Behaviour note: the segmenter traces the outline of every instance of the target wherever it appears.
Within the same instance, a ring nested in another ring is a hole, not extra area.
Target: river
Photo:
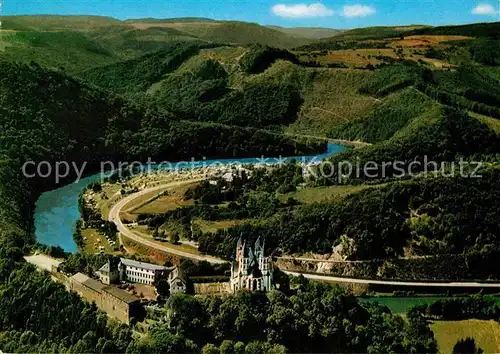
[[[99,181],[101,177],[100,173],[85,178],[79,181],[42,194],[36,203],[34,220],[35,228],[35,234],[38,242],[42,244],[62,247],[66,252],[77,252],[77,247],[73,239],[76,223],[80,216],[78,205],[79,196],[86,186],[93,181]],[[178,167],[201,167],[213,164],[225,165],[232,164],[258,164],[276,161],[276,159],[269,159],[265,161],[259,158],[243,158],[239,159],[229,159],[207,160],[182,163],[178,164]],[[349,149],[341,145],[329,143],[327,147],[327,151],[323,154],[311,156],[302,156],[286,157],[287,160],[295,159],[301,162],[307,162],[315,160],[320,160],[346,150]]]

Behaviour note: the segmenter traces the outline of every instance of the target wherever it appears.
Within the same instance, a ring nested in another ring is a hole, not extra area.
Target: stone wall
[[[140,312],[139,298],[136,304],[135,302],[130,304],[122,300],[115,296],[110,292],[106,291],[107,285],[100,291],[89,287],[60,272],[52,273],[52,279],[64,285],[68,291],[73,291],[79,294],[86,302],[95,302],[98,308],[113,318],[129,325],[131,317]]]
[[[77,293],[87,301],[90,302],[95,302],[98,307],[102,309],[102,293],[97,291],[82,284],[70,278],[71,290],[76,292]]]
[[[194,290],[195,294],[202,295],[220,295],[232,293],[231,292],[230,282],[217,282],[215,283],[194,283]]]
[[[52,272],[51,275],[52,280],[56,282],[58,282],[65,286],[68,291],[70,291],[72,287],[70,278],[63,273],[59,272]]]
[[[100,308],[110,316],[120,321],[128,324],[130,322],[131,314],[131,305],[115,297],[108,293],[104,289],[101,300],[102,300]]]

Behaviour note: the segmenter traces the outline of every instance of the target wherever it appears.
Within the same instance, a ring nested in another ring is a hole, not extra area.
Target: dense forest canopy
[[[440,303],[408,314],[405,319],[378,305],[363,304],[339,288],[296,279],[292,291],[285,280],[283,287],[266,295],[243,293],[222,298],[174,296],[169,299],[148,334],[134,340],[131,327],[110,323],[105,315],[24,262],[23,256],[34,248],[33,206],[40,193],[56,186],[51,179],[26,179],[20,171],[25,161],[87,161],[91,173],[102,160],[148,159],[169,160],[208,157],[243,157],[311,154],[325,151],[325,140],[307,137],[311,131],[330,138],[357,139],[373,144],[331,157],[330,163],[402,161],[405,172],[413,161],[423,162],[425,157],[436,162],[481,161],[481,179],[458,176],[435,176],[422,170],[399,181],[393,168],[383,176],[346,175],[340,170],[328,177],[305,180],[302,168],[292,163],[268,173],[257,172],[249,179],[236,180],[219,189],[206,182],[185,194],[197,204],[163,214],[139,217],[139,221],[155,229],[173,218],[187,229],[194,219],[247,221],[214,233],[193,232],[201,251],[231,260],[237,237],[266,237],[266,247],[277,254],[336,253],[347,261],[370,261],[364,276],[390,278],[499,279],[497,270],[500,191],[498,187],[499,127],[500,111],[498,23],[443,27],[360,29],[319,41],[298,39],[278,30],[239,22],[219,22],[210,30],[185,20],[187,30],[150,26],[140,31],[132,23],[106,18],[40,16],[1,19],[9,33],[0,35],[9,44],[0,59],[0,326],[0,350],[8,352],[248,352],[343,352],[396,353],[437,352],[436,342],[425,317],[449,318],[449,307],[460,308],[459,318],[481,306],[490,309],[480,315],[498,319],[498,308],[489,302]],[[338,186],[364,187],[344,198],[307,204],[287,196],[304,188]],[[405,51],[399,41],[416,35],[474,36]],[[68,262],[68,269],[92,268],[91,260],[77,258]],[[329,60],[339,51],[351,62]],[[367,48],[382,52],[372,56],[359,51]]]

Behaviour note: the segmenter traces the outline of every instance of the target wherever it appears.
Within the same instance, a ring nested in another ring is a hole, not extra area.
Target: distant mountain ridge
[[[311,41],[320,37],[311,35],[315,30],[303,30],[290,32],[286,29],[280,30],[254,23],[235,21],[222,21],[205,18],[188,18],[156,19],[152,18],[120,20],[108,17],[90,16],[67,16],[35,15],[33,16],[0,16],[0,19],[3,23],[3,29],[17,31],[73,31],[84,32],[93,38],[107,37],[111,36],[113,41],[112,45],[123,42],[126,47],[129,43],[136,48],[142,44],[133,43],[140,37],[147,37],[140,41],[149,47],[158,48],[151,46],[152,42],[169,42],[181,40],[199,40],[243,45],[255,43],[284,48],[289,48],[310,43]],[[140,32],[136,31],[150,31],[150,33]],[[302,37],[299,32],[305,33]]]
[[[313,27],[285,27],[275,26],[271,25],[266,27],[268,27],[290,35],[304,38],[313,39],[318,39],[331,37],[340,34],[346,30],[335,29],[331,28]]]
[[[129,23],[134,23],[138,22],[147,23],[163,23],[196,22],[223,22],[214,19],[201,17],[181,17],[177,18],[144,18],[132,19],[128,19],[122,22]]]

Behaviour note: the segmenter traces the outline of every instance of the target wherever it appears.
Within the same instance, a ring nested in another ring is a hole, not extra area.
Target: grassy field
[[[285,130],[290,134],[307,134],[321,136],[326,136],[333,128],[344,124],[365,114],[379,104],[378,100],[358,93],[359,87],[371,76],[371,72],[367,71],[340,69],[305,69],[288,62],[277,62],[261,76],[262,81],[266,79],[275,81],[299,83],[304,101],[296,121]]]
[[[176,188],[169,189],[165,191],[155,192],[149,193],[137,199],[132,203],[125,205],[131,214],[154,214],[163,213],[181,207],[195,204],[192,200],[184,201],[184,193],[190,188],[198,184],[196,183],[187,184]]]
[[[106,239],[104,235],[100,234],[96,229],[85,229],[81,231],[84,238],[84,243],[85,245],[83,251],[87,253],[99,253],[100,251],[99,246],[105,247],[103,251],[107,254],[111,254],[116,253],[115,249],[109,243]]]
[[[131,228],[130,228],[136,235],[149,240],[155,243],[156,244],[160,245],[176,250],[198,255],[200,254],[196,248],[186,243],[182,243],[182,241],[178,244],[173,244],[169,242],[156,241],[151,238],[153,237],[146,233],[145,228],[143,227],[133,227]]]
[[[149,203],[167,191],[170,188],[166,187],[163,189],[161,189],[149,192],[142,195],[138,197],[126,204],[123,208],[123,213],[136,214],[136,210]]]
[[[198,219],[193,221],[193,223],[199,227],[203,233],[214,233],[220,230],[231,228],[231,227],[242,224],[248,221],[249,220],[232,220],[210,221]]]
[[[102,185],[102,191],[97,193],[87,191],[87,193],[92,193],[92,198],[96,203],[96,207],[101,211],[102,219],[107,221],[110,207],[122,196],[120,194],[116,194],[120,191],[121,187],[119,184],[112,184],[106,183]]]
[[[372,186],[368,185],[348,186],[343,186],[341,185],[337,186],[321,187],[307,188],[293,192],[285,194],[279,195],[279,199],[285,201],[291,197],[299,201],[299,202],[308,204],[311,203],[333,201],[338,201],[352,194],[357,193],[365,189],[370,188],[375,188],[380,187],[385,185]]]
[[[194,205],[193,200],[185,201],[180,197],[175,195],[164,195],[153,201],[144,205],[137,209],[136,209],[131,213],[136,214],[157,214],[162,213],[182,207],[187,206]]]
[[[496,353],[500,352],[500,324],[495,321],[473,320],[468,320],[464,321],[435,321],[430,325],[435,335],[440,353],[450,353],[458,340],[468,337],[473,337],[475,340],[477,345],[483,349],[485,353]]]

